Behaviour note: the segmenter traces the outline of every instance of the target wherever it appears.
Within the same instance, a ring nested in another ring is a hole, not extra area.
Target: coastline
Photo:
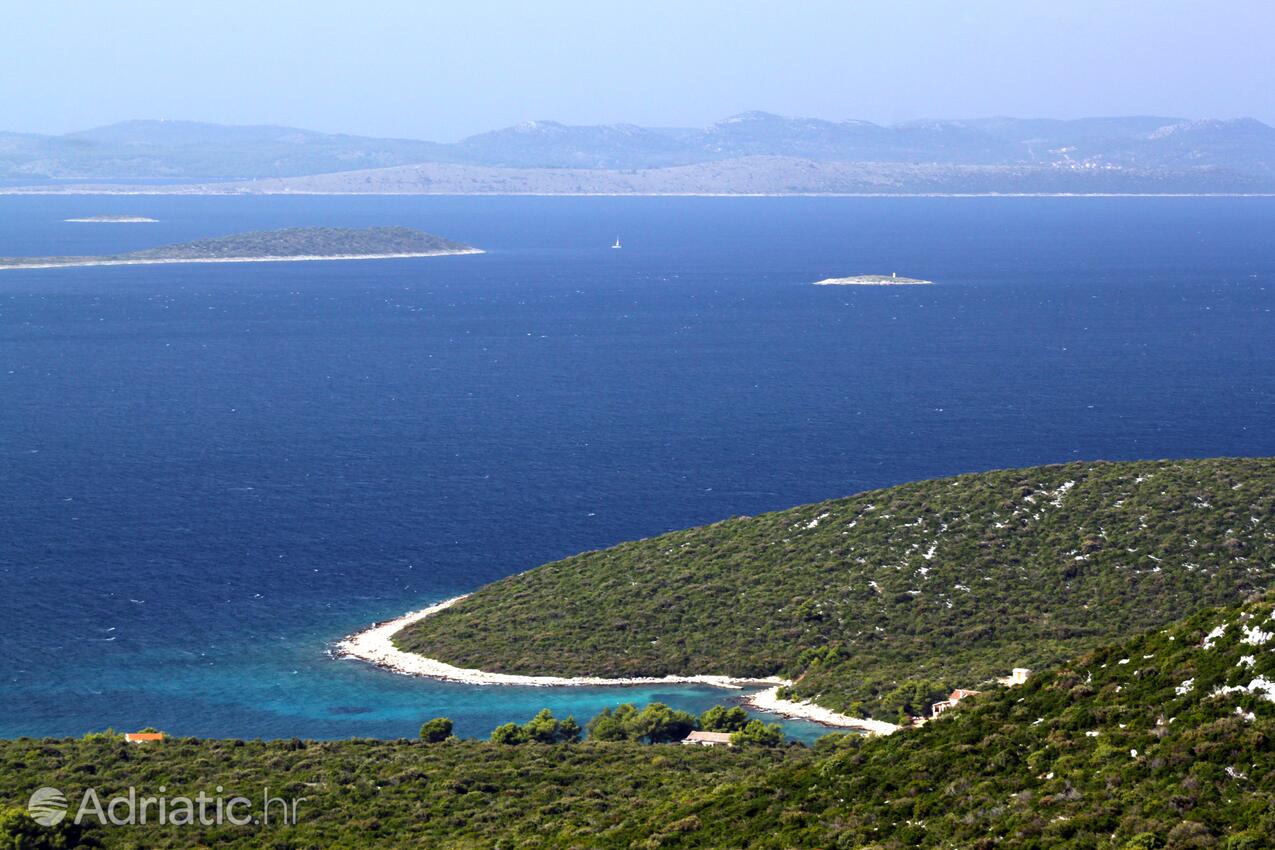
[[[626,686],[652,684],[700,684],[736,690],[753,685],[777,685],[785,683],[777,678],[740,678],[711,675],[617,678],[540,676],[498,673],[454,666],[438,660],[400,650],[392,644],[391,636],[403,628],[453,605],[470,595],[465,594],[372,626],[338,641],[336,655],[365,661],[392,672],[475,685],[504,685],[538,687],[605,686]]]
[[[82,261],[18,264],[0,264],[0,270],[63,268],[104,266],[151,265],[273,262],[285,262],[414,258],[479,254],[485,253],[481,248],[407,253],[307,255],[246,257],[204,258],[107,259],[91,259]]]
[[[777,687],[791,685],[789,681],[775,677],[743,678],[714,675],[615,678],[540,676],[498,673],[454,666],[438,660],[400,650],[392,643],[392,636],[405,627],[452,606],[470,594],[464,594],[377,624],[343,638],[336,644],[334,656],[363,661],[394,673],[431,678],[465,684],[540,687],[609,686],[635,686],[657,684],[696,684],[735,690],[766,684],[768,689],[746,696],[743,701],[755,709],[783,716],[808,720],[831,727],[860,729],[871,734],[889,734],[899,728],[889,723],[850,717],[810,703],[802,703],[777,699]]]
[[[752,694],[743,699],[744,703],[755,709],[792,718],[807,720],[830,727],[858,729],[870,735],[889,735],[903,727],[888,722],[866,718],[851,717],[817,705],[808,701],[785,700],[778,697],[778,685],[769,689]]]

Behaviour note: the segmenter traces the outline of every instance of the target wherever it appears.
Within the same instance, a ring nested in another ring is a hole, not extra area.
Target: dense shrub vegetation
[[[1026,685],[979,695],[923,727],[882,738],[827,736],[818,743],[816,760],[782,766],[751,785],[722,789],[668,816],[697,828],[671,831],[649,826],[662,847],[752,847],[941,848],[1228,848],[1232,850],[1273,847],[1275,808],[1275,604],[1269,599],[1246,606],[1203,612],[1178,625],[1093,651],[1055,671],[1034,675]]]
[[[34,788],[62,787],[74,801],[90,785],[106,796],[123,793],[130,784],[152,794],[160,784],[177,794],[223,786],[230,792],[307,797],[295,827],[238,827],[37,827],[21,809],[0,812],[0,846],[355,848],[359,847],[624,848],[930,848],[1244,850],[1269,847],[1275,821],[1275,602],[1269,597],[1245,605],[1202,612],[1178,624],[1100,648],[1018,686],[973,696],[932,723],[879,739],[829,734],[815,748],[747,746],[728,749],[622,742],[505,745],[452,739],[439,745],[413,741],[270,742],[174,740],[158,745],[130,746],[113,736],[0,742],[0,805],[20,806]]]
[[[628,835],[644,832],[646,820],[673,806],[762,774],[777,764],[811,758],[807,748],[714,748],[626,743],[502,745],[469,740],[432,744],[416,741],[271,742],[174,739],[159,745],[129,745],[117,737],[98,736],[92,739],[0,741],[0,848],[97,846],[124,848],[268,847],[277,850],[408,847],[415,848],[541,848],[628,845]],[[130,785],[149,795],[163,785],[171,795],[209,793],[220,785],[229,793],[258,798],[266,786],[273,796],[301,797],[296,826],[95,826],[79,832],[67,821],[52,829],[37,827],[24,812],[28,796],[42,785],[62,789],[75,808],[85,788],[94,787],[103,799],[126,793]]]
[[[794,694],[844,711],[875,714],[891,721],[901,712],[916,713],[951,687],[974,687],[1017,666],[1044,667],[1117,636],[1160,625],[1208,605],[1231,604],[1269,585],[1275,572],[1275,460],[1218,459],[1197,461],[1073,464],[978,474],[910,484],[752,518],[745,517],[575,556],[489,585],[456,605],[398,633],[399,647],[466,667],[531,674],[627,676],[708,673],[748,676],[782,674],[798,680]]]
[[[993,683],[930,723],[881,738],[829,734],[812,749],[783,745],[779,730],[725,705],[694,716],[657,703],[606,710],[587,724],[589,741],[573,718],[557,719],[549,712],[498,728],[490,742],[457,741],[445,717],[426,722],[419,741],[269,742],[175,740],[139,747],[108,733],[72,740],[0,740],[0,848],[267,847],[276,848],[767,848],[1089,850],[1253,850],[1272,846],[1275,822],[1275,595],[1268,591],[1275,566],[1275,460],[1217,460],[1167,463],[1077,464],[925,482],[756,518],[744,518],[571,558],[494,585],[399,637],[404,645],[466,665],[523,672],[650,674],[673,672],[786,673],[798,679],[792,691],[852,710],[916,714],[953,684],[976,685],[1017,665],[1038,668],[1025,684],[1008,689]],[[305,798],[296,826],[38,826],[22,806],[42,786],[62,788],[73,802],[90,786],[103,797],[138,792],[260,794]],[[674,744],[694,728],[728,732],[737,746],[705,748]]]

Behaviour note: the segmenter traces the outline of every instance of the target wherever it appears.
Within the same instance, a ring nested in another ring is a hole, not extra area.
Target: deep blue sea
[[[331,643],[350,631],[555,558],[655,533],[932,476],[1065,460],[1275,455],[1275,198],[856,199],[0,197],[0,255],[108,253],[254,229],[303,225],[407,224],[481,246],[486,255],[413,260],[0,271],[0,735],[78,735],[93,729],[156,726],[176,734],[247,737],[413,736],[423,719],[447,714],[466,736],[547,707],[585,719],[607,704],[658,699],[696,711],[730,696],[708,688],[572,689],[477,688],[401,677],[327,655]],[[811,287],[823,276],[891,271],[941,282],[924,288]],[[113,213],[150,214],[161,224],[69,224],[64,217]]]

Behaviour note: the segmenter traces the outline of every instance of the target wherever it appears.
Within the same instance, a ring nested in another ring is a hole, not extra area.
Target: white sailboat
[[[622,247],[621,242],[618,235],[615,241],[611,248],[615,249],[619,249]]]

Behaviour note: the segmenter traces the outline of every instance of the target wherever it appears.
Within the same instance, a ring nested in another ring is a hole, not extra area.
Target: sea
[[[296,226],[409,225],[484,248],[485,255],[370,261],[111,267],[0,271],[0,736],[61,736],[153,726],[177,735],[253,738],[413,737],[424,720],[447,715],[465,737],[546,708],[584,721],[607,705],[658,700],[695,712],[739,695],[707,687],[561,688],[478,687],[406,677],[331,655],[344,634],[560,557],[662,532],[935,476],[1079,460],[1275,454],[1275,198],[730,198],[1,196],[0,255],[104,254],[245,231]],[[817,287],[811,282],[831,276],[890,272],[937,281],[930,287]],[[157,224],[82,224],[64,218],[109,214],[150,215]],[[789,734],[808,741],[826,729],[787,721]]]

